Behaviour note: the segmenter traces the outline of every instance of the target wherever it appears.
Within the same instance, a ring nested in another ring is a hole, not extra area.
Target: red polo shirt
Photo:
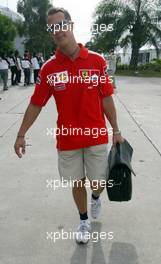
[[[34,93],[31,98],[31,103],[38,106],[44,106],[52,95],[55,99],[58,113],[57,129],[55,129],[57,141],[57,148],[60,150],[72,150],[101,144],[108,143],[108,135],[106,128],[105,119],[102,104],[102,98],[113,95],[113,86],[105,71],[106,69],[106,63],[102,56],[94,52],[90,51],[81,44],[79,44],[80,48],[79,56],[73,61],[62,53],[58,48],[56,52],[56,55],[45,63],[41,69],[37,82]]]

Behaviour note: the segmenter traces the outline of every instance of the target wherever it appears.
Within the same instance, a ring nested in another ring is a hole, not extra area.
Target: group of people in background
[[[0,78],[2,79],[3,83],[3,89],[4,91],[8,90],[8,72],[10,68],[11,74],[11,85],[19,85],[20,82],[21,84],[22,70],[24,73],[24,86],[26,86],[32,83],[31,78],[32,72],[33,70],[34,78],[34,83],[36,83],[39,71],[42,66],[44,62],[44,59],[42,53],[34,53],[32,56],[27,49],[25,52],[23,58],[20,56],[18,50],[14,51],[16,52],[11,52],[8,56],[3,53],[0,54]]]

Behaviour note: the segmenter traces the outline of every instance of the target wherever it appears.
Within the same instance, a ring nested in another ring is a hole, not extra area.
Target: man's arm
[[[38,116],[41,111],[42,107],[34,105],[31,103],[30,103],[25,112],[23,120],[18,133],[17,136],[14,146],[15,151],[19,158],[23,157],[22,156],[22,154],[25,154],[25,135],[28,130],[32,125]]]
[[[112,96],[107,96],[109,97],[104,97],[103,100],[103,104],[104,112],[113,129],[113,142],[114,144],[118,143],[122,143],[124,140],[120,133],[119,134],[119,129],[117,121],[117,115],[116,110]]]

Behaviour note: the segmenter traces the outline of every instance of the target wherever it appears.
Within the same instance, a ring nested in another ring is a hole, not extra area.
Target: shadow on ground
[[[106,258],[103,251],[102,246],[102,241],[100,240],[97,242],[92,242],[92,253],[91,262],[88,261],[88,263],[95,264],[139,264],[138,259],[138,258],[135,247],[131,244],[127,243],[115,242],[112,244],[108,260]],[[89,249],[88,245],[76,245],[73,255],[71,259],[71,264],[87,264],[87,254]],[[101,231],[101,223],[99,222],[93,222],[92,225],[92,232],[96,232],[100,233]]]

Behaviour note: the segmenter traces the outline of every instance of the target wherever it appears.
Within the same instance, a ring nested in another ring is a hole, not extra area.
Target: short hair
[[[53,15],[59,12],[62,12],[63,13],[66,20],[71,20],[71,16],[67,10],[63,8],[55,7],[54,7],[50,9],[49,10],[47,14],[47,16]]]
[[[18,56],[19,55],[19,51],[17,50],[15,50],[15,56]]]

